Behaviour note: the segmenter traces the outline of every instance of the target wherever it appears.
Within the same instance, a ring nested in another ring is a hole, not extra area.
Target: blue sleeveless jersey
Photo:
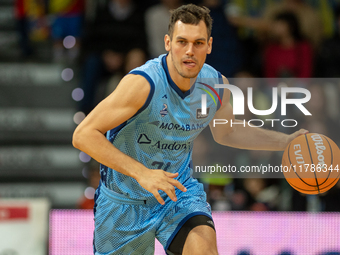
[[[194,84],[189,91],[183,93],[172,80],[169,74],[166,61],[166,55],[162,55],[157,58],[149,61],[142,66],[132,70],[130,74],[140,75],[146,78],[150,84],[151,88],[148,98],[142,108],[131,118],[117,127],[107,132],[107,139],[118,149],[141,163],[149,169],[161,169],[168,172],[179,173],[177,180],[185,186],[185,182],[191,177],[192,172],[191,159],[194,140],[204,128],[208,126],[220,104],[223,94],[223,89],[214,89],[214,85],[223,83],[221,74],[209,65],[204,64]],[[107,188],[133,199],[147,199],[153,196],[150,192],[141,187],[137,181],[131,177],[127,176],[105,166],[101,164],[101,179]],[[201,108],[202,94],[206,94],[207,114],[203,116]],[[162,197],[166,195],[163,191],[159,191]]]

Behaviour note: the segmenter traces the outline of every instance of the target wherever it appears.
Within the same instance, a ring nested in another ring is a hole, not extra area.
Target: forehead
[[[173,38],[180,37],[191,39],[203,38],[208,39],[208,34],[206,25],[202,19],[197,25],[191,24],[186,24],[179,20],[175,23],[174,28],[173,34]]]

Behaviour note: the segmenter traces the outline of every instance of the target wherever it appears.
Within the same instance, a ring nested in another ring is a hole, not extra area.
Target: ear
[[[211,36],[208,42],[208,47],[207,54],[210,54],[212,50],[212,45],[213,39]]]
[[[164,38],[165,48],[165,50],[169,52],[171,48],[170,46],[171,40],[169,35],[167,33]]]

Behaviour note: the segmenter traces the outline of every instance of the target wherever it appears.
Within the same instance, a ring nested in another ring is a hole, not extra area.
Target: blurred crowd
[[[272,101],[272,85],[260,78],[298,79],[294,86],[303,86],[311,92],[312,98],[305,106],[311,113],[313,117],[304,116],[298,109],[289,109],[286,118],[298,120],[298,125],[291,129],[275,129],[290,133],[302,127],[312,132],[325,134],[340,145],[339,124],[340,117],[339,110],[340,80],[335,78],[340,77],[340,0],[196,0],[191,2],[209,7],[214,22],[212,31],[213,43],[213,51],[207,58],[206,62],[218,70],[246,93],[248,87],[253,87],[253,101],[256,109],[269,109]],[[120,79],[132,69],[143,64],[148,60],[166,52],[164,48],[164,36],[167,32],[170,10],[190,1],[180,0],[148,0],[144,1],[128,0],[16,0],[15,11],[22,55],[24,59],[34,57],[34,36],[52,42],[51,62],[77,66],[79,73],[79,87],[84,91],[84,97],[79,102],[79,110],[88,114],[99,101],[114,90]],[[235,178],[224,177],[202,179],[206,186],[213,210],[245,210],[340,211],[340,184],[321,196],[302,195],[294,190],[283,179],[259,178]],[[195,144],[199,144],[194,151],[194,164],[203,164],[201,155],[209,155],[209,148],[220,149],[232,165],[255,165],[265,163],[280,164],[282,154],[272,152],[254,151],[245,151],[227,148],[220,148],[211,141],[205,131]],[[243,119],[259,119],[247,111]],[[34,33],[32,37],[32,18],[36,21]],[[271,116],[279,119],[283,116]]]

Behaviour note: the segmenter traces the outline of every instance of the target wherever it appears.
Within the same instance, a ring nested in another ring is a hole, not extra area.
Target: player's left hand
[[[305,134],[309,133],[309,131],[305,129],[301,129],[289,135],[288,139],[287,139],[285,147],[288,146],[289,143],[297,137],[301,135],[305,135]]]

